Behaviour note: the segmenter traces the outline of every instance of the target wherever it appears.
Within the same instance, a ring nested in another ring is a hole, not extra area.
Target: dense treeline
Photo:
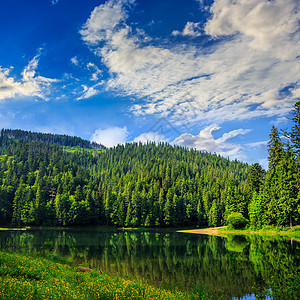
[[[77,137],[65,135],[61,135],[46,133],[40,133],[20,130],[2,129],[1,132],[1,136],[6,136],[6,137],[20,140],[35,141],[45,142],[51,144],[59,144],[62,146],[77,147],[95,149],[107,149],[103,145],[88,141]]]
[[[0,141],[0,223],[23,225],[49,225],[106,224],[118,226],[170,226],[193,225],[213,226],[224,224],[228,208],[234,197],[239,200],[237,207],[247,215],[250,198],[247,195],[247,183],[248,165],[213,155],[166,144],[131,144],[121,145],[106,151],[84,149],[71,151],[59,145],[22,139],[18,140],[12,139],[3,134]]]
[[[268,172],[266,174],[258,164],[254,164],[251,168],[249,178],[252,185],[252,200],[249,206],[249,210],[250,224],[254,227],[260,227],[264,225],[289,226],[291,227],[296,224],[299,224],[300,218],[300,101],[294,105],[291,118],[293,125],[290,131],[286,130],[282,131],[281,138],[275,126],[273,126],[270,135],[270,140],[268,144],[269,160]]]
[[[146,226],[213,226],[224,225],[235,213],[249,220],[252,227],[261,227],[265,225],[292,226],[300,222],[300,102],[297,102],[292,112],[293,125],[290,131],[284,131],[284,139],[280,137],[277,129],[273,126],[268,144],[269,158],[269,167],[267,173],[257,162],[250,167],[246,164],[223,158],[217,155],[162,143],[138,144],[134,143],[123,145],[107,150],[68,148],[73,142],[79,147],[76,138],[65,139],[61,136],[6,130],[2,130],[0,140],[0,222],[4,224],[31,225],[63,225],[104,224],[129,227]]]

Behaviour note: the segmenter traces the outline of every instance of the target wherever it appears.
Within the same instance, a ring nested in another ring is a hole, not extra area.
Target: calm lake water
[[[270,237],[262,238],[258,236],[248,237],[235,235],[228,238],[229,239],[213,236],[160,232],[148,232],[94,229],[90,230],[69,229],[62,230],[0,231],[0,244],[1,250],[7,250],[38,251],[47,240],[52,242],[51,252],[66,257],[78,264],[101,270],[109,274],[117,274],[129,278],[135,278],[144,280],[153,285],[165,288],[184,290],[188,290],[194,287],[204,286],[213,294],[222,299],[254,299],[253,293],[254,289],[267,288],[266,281],[273,276],[283,276],[300,265],[300,243],[289,239]]]

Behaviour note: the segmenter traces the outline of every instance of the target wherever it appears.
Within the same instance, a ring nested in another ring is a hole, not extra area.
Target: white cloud
[[[80,65],[79,64],[79,62],[77,56],[73,56],[75,57],[72,57],[70,61],[72,61],[70,62],[76,66]]]
[[[56,5],[60,0],[51,0],[52,5]]]
[[[177,36],[181,34],[181,32],[177,30],[173,30],[172,33],[173,36]]]
[[[207,4],[211,1],[207,0],[195,0],[198,1],[200,5],[200,9],[207,10],[209,9],[209,5]]]
[[[90,62],[86,64],[86,65],[79,61],[78,57],[77,56],[73,56],[75,57],[72,57],[70,61],[71,61],[72,64],[78,67],[86,68],[92,73],[90,79],[92,81],[98,81],[102,74],[102,72],[94,63]]]
[[[268,143],[268,141],[258,141],[260,142],[255,142],[246,144],[247,147],[255,148],[258,147],[262,147],[266,148]]]
[[[100,93],[100,91],[95,88],[100,85],[102,84],[100,83],[90,87],[86,85],[82,85],[83,91],[81,96],[77,97],[77,100],[87,99],[92,97]]]
[[[216,153],[222,156],[227,157],[234,159],[244,160],[246,158],[243,147],[239,144],[233,143],[228,142],[228,140],[236,136],[246,134],[251,131],[248,129],[241,129],[235,130],[225,133],[219,138],[215,139],[212,133],[222,128],[217,125],[212,125],[200,131],[198,135],[194,135],[186,133],[181,135],[174,140],[173,143],[186,147],[190,148],[194,148],[198,150],[204,150],[212,153]]]
[[[90,80],[95,81],[97,81],[102,73],[102,71],[93,63],[89,62],[87,65],[87,67],[88,69],[93,71],[93,73],[90,79]]]
[[[126,126],[122,127],[112,127],[105,129],[99,129],[95,131],[91,138],[91,141],[98,142],[96,143],[102,144],[107,147],[111,147],[115,146],[119,144],[124,144],[127,140],[129,133]]]
[[[107,84],[107,88],[144,100],[131,108],[134,114],[152,114],[167,116],[177,122],[180,114],[182,119],[189,118],[194,122],[208,122],[249,119],[260,116],[283,116],[289,111],[291,106],[299,97],[300,67],[298,55],[300,47],[299,12],[298,0],[282,0],[266,1],[260,0],[246,1],[216,0],[211,8],[212,18],[206,23],[205,32],[213,37],[229,35],[226,39],[205,49],[188,44],[184,45],[154,46],[150,43],[144,44],[145,35],[142,37],[126,23],[128,12],[124,6],[134,1],[110,0],[96,7],[80,32],[84,41],[89,45],[96,55],[101,57],[102,61],[109,70],[111,77]],[[283,99],[280,95],[280,90],[291,85],[289,94]],[[186,27],[186,33],[195,33],[195,23]],[[181,114],[182,106],[186,106],[185,113]]]
[[[0,100],[3,100],[18,97],[23,97],[34,96],[45,99],[47,95],[47,91],[51,84],[59,80],[42,77],[42,76],[36,75],[36,70],[38,65],[39,59],[39,55],[37,55],[27,65],[22,72],[22,77],[20,80],[16,80],[14,77],[10,76],[10,74],[14,67],[8,68],[0,68]]]
[[[206,24],[206,33],[213,36],[230,35],[239,34],[243,36],[244,42],[255,49],[266,51],[270,51],[273,55],[275,54],[279,57],[285,59],[295,58],[299,53],[300,44],[299,40],[300,36],[299,28],[300,12],[300,2],[297,0],[276,0],[272,1],[252,0],[251,1],[245,0],[236,1],[228,0],[216,0],[210,9],[213,14],[213,18]]]
[[[92,45],[95,45],[99,42],[112,37],[115,29],[120,23],[126,19],[127,15],[123,5],[132,3],[135,1],[110,0],[105,3],[100,5],[94,9],[86,23],[83,28],[80,32],[84,41]]]
[[[143,142],[141,143],[153,142],[158,143],[162,142],[166,142],[170,141],[162,134],[157,132],[147,132],[145,133],[144,133],[134,139],[133,142]]]
[[[179,35],[195,37],[201,36],[202,35],[202,31],[201,28],[200,23],[188,22],[187,23],[184,28],[182,32],[175,30],[172,33],[172,35],[176,36]]]

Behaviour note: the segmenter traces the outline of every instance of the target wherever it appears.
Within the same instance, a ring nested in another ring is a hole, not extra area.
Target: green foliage
[[[262,216],[264,212],[266,206],[262,199],[264,199],[262,194],[254,192],[253,194],[251,203],[249,205],[249,213],[250,223],[251,227],[257,228],[261,228],[261,227],[263,224]]]
[[[258,164],[254,164],[251,168],[248,179],[249,187],[248,195],[250,200],[248,206],[249,219],[252,227],[260,228],[266,225],[281,226],[285,226],[289,225],[291,228],[300,221],[300,161],[299,157],[300,133],[300,102],[297,102],[294,106],[292,113],[292,117],[293,125],[290,132],[285,131],[285,136],[289,141],[286,143],[282,142],[277,129],[273,126],[270,134],[270,141],[268,142],[269,162],[269,167],[264,184],[263,183],[264,173]]]
[[[277,276],[272,276],[270,281],[269,282],[272,291],[272,295],[274,299],[278,300],[293,299],[299,299],[300,293],[300,272],[294,271],[290,272],[292,273],[287,273],[286,276],[279,277]]]
[[[49,253],[49,252],[53,247],[53,242],[48,240],[46,241],[45,241],[41,247],[41,253],[46,254],[44,253]]]
[[[292,120],[294,125],[292,127],[289,133],[286,134],[288,138],[290,138],[293,148],[299,157],[300,149],[300,102],[296,102],[294,106],[292,112],[292,116],[291,120]]]
[[[265,239],[261,239],[255,236],[251,236],[250,239],[251,242],[249,258],[255,267],[257,274],[261,274],[264,279],[259,280],[263,285],[256,284],[255,289],[256,299],[265,299],[264,296],[269,295],[272,299],[276,300],[299,299],[300,291],[300,283],[298,247],[297,245],[289,244],[285,242],[275,244],[277,238],[270,236]],[[291,256],[287,255],[288,249],[291,249],[291,246],[296,248],[292,249]],[[274,273],[271,272],[272,269]]]
[[[273,125],[268,146],[269,169],[266,173],[257,162],[251,166],[208,153],[161,143],[138,144],[134,143],[118,146],[104,151],[102,147],[79,138],[59,135],[35,133],[18,130],[2,130],[0,138],[0,223],[7,225],[79,225],[102,224],[122,227],[183,226],[217,226],[224,225],[231,215],[238,214],[249,220],[252,227],[259,228],[266,225],[279,226],[293,226],[299,224],[300,218],[300,159],[299,155],[300,133],[300,101],[293,106],[291,130],[284,133],[289,143],[284,143],[281,139],[278,131]],[[237,225],[230,226],[241,226],[245,220],[236,216]]]
[[[251,166],[247,181],[249,185],[250,190],[253,192],[254,192],[258,193],[261,187],[263,186],[265,178],[266,172],[258,163],[255,163]]]
[[[227,224],[229,228],[237,229],[241,229],[246,227],[249,223],[249,222],[246,218],[245,219],[241,213],[233,213],[229,215],[227,219]]]
[[[227,238],[225,245],[225,246],[227,250],[239,253],[241,253],[243,252],[245,248],[249,246],[249,241],[245,236],[239,235],[228,235]]]
[[[12,138],[18,140],[34,141],[45,142],[49,144],[60,144],[61,146],[72,147],[92,149],[107,149],[102,145],[96,143],[85,140],[78,137],[74,137],[66,135],[62,135],[47,133],[38,133],[29,131],[17,130],[5,129],[1,129],[1,137],[5,137]]]
[[[108,150],[71,148],[51,143],[55,141],[65,146],[65,136],[46,135],[17,131],[3,131],[0,141],[0,196],[0,213],[2,217],[0,221],[7,225],[77,225],[104,224],[123,227],[152,226],[215,226],[224,224],[227,196],[231,188],[234,192],[234,197],[240,201],[236,206],[242,213],[248,207],[243,194],[245,188],[249,165],[210,154],[162,143],[134,144],[121,145]],[[71,145],[81,142],[68,136],[66,141]]]

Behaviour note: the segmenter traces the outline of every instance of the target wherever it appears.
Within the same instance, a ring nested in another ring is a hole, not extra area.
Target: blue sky
[[[162,141],[216,153],[250,163],[258,162],[267,167],[267,156],[266,145],[272,123],[281,129],[289,126],[287,117],[294,103],[300,100],[300,5],[298,0],[214,0],[106,0],[12,0],[3,2],[0,12],[0,127],[74,135],[110,146],[131,141]]]

